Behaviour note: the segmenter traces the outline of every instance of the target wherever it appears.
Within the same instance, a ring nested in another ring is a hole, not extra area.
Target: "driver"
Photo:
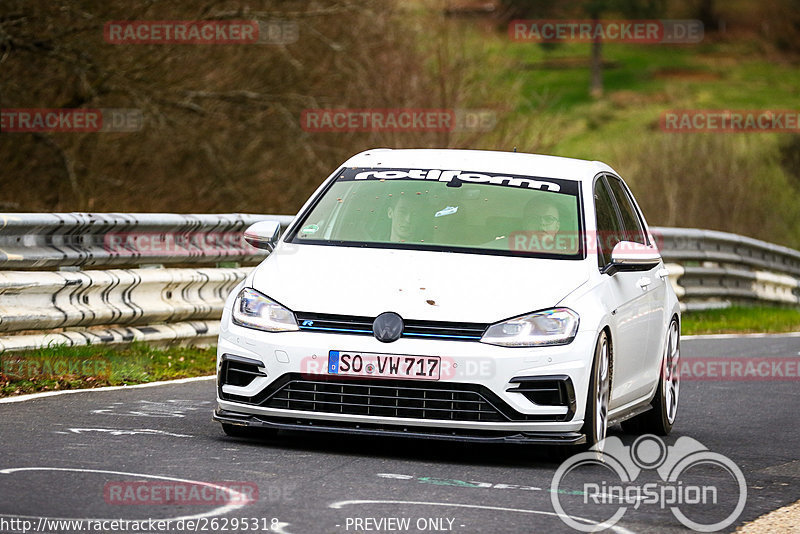
[[[422,198],[418,195],[408,194],[400,194],[391,206],[388,207],[387,214],[391,222],[391,227],[389,240],[392,242],[421,242],[425,241],[425,218],[427,211],[428,204],[427,199]]]

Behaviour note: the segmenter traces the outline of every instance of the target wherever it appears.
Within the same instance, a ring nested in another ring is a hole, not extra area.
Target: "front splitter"
[[[403,425],[391,425],[376,423],[333,423],[326,421],[287,417],[257,416],[218,409],[214,412],[213,419],[221,423],[256,428],[279,430],[322,432],[345,434],[354,434],[468,442],[491,443],[539,444],[546,445],[578,445],[586,442],[585,434],[577,432],[551,432],[471,431],[467,429],[448,430],[432,427],[418,427]]]

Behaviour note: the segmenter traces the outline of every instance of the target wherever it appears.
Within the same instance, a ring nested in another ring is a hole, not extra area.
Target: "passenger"
[[[567,236],[560,235],[561,221],[561,216],[558,206],[549,199],[541,197],[531,199],[524,207],[522,217],[522,229],[511,233],[509,243],[511,250],[561,254],[568,253],[570,248],[575,248],[576,244],[570,242]]]
[[[559,231],[560,227],[560,213],[557,207],[545,199],[539,198],[533,198],[525,206],[523,210],[523,223],[525,226],[524,230],[528,230],[538,232],[555,238]]]

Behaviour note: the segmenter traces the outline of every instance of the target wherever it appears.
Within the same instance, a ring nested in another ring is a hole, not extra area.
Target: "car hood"
[[[249,281],[252,287],[296,312],[323,313],[374,317],[385,311],[394,311],[406,319],[490,323],[518,315],[554,306],[572,291],[589,279],[587,262],[576,260],[557,260],[411,250],[367,248],[282,243],[253,273]]]

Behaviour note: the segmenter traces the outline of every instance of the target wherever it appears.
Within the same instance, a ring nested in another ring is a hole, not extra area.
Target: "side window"
[[[611,196],[606,186],[604,178],[598,178],[595,183],[594,195],[597,227],[597,237],[596,235],[597,246],[598,266],[603,267],[610,261],[612,248],[621,240],[620,233],[620,225]]]
[[[616,200],[622,220],[622,236],[624,240],[629,241],[646,244],[645,235],[640,221],[638,217],[630,195],[619,178],[612,176],[608,176],[607,179],[612,192]]]

